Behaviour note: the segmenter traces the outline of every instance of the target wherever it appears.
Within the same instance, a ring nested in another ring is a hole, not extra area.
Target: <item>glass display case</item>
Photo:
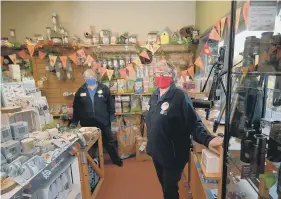
[[[231,199],[241,198],[250,199],[277,199],[281,198],[281,181],[280,176],[281,148],[281,34],[281,22],[280,1],[249,1],[240,3],[232,2],[232,9],[230,18],[226,22],[225,27],[229,27],[225,34],[224,39],[218,46],[227,45],[228,50],[226,52],[227,59],[224,63],[228,68],[228,73],[226,108],[226,128],[224,138],[224,166],[223,175],[224,181],[222,198]]]

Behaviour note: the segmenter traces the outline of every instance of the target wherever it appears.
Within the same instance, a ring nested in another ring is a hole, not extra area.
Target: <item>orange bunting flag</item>
[[[207,43],[206,42],[202,49],[202,53],[208,55],[208,56],[212,56],[212,54],[209,47]]]
[[[221,29],[220,24],[220,20],[218,20],[214,26],[215,26],[219,35],[220,37],[221,35]]]
[[[183,70],[182,72],[181,70],[181,75],[182,77],[184,82],[186,82],[187,72],[187,70]]]
[[[277,49],[277,53],[276,58],[277,62],[281,57],[281,50],[279,49]]]
[[[1,56],[1,67],[3,64],[4,58],[5,57]]]
[[[102,67],[101,67],[98,69],[100,74],[100,78],[102,78],[106,72],[106,68]]]
[[[194,63],[196,66],[202,69],[204,69],[204,64],[200,56],[199,56]]]
[[[78,65],[78,62],[76,53],[73,53],[73,54],[69,56],[69,57],[75,65]]]
[[[53,67],[55,65],[57,58],[57,56],[51,55],[49,55],[50,63],[51,66]]]
[[[243,14],[244,20],[246,27],[248,27],[248,23],[249,11],[250,1],[248,0],[243,6]]]
[[[230,15],[227,17],[227,21],[228,33],[230,36],[230,26],[231,20],[231,16]]]
[[[225,17],[221,19],[221,36],[222,36],[224,29],[225,25],[226,17]]]
[[[31,57],[33,56],[35,48],[33,45],[27,45],[28,50]]]
[[[213,28],[209,35],[209,39],[216,40],[220,40],[220,37],[218,33],[215,29],[216,28]]]
[[[85,54],[84,49],[79,49],[77,52],[77,54],[86,59],[86,55]]]
[[[94,71],[98,70],[101,66],[96,62],[95,61],[92,63],[92,67],[93,71]]]
[[[67,56],[60,56],[60,59],[64,68],[68,67],[67,66]]]
[[[128,64],[126,67],[127,71],[128,69],[129,75],[128,74],[129,78],[135,79],[136,77],[136,72],[132,64]]]
[[[134,63],[138,66],[142,66],[142,64],[140,58],[139,57],[137,58],[132,62]]]
[[[109,81],[110,81],[113,75],[114,70],[107,69],[109,70],[107,70],[107,74]]]
[[[28,59],[28,56],[26,52],[24,51],[26,50],[22,50],[17,53],[19,57],[20,57],[25,60]]]
[[[237,9],[236,12],[236,20],[235,24],[236,22],[235,27],[235,31],[237,32],[239,25],[240,19],[240,15],[242,7],[241,7]]]
[[[121,68],[119,71],[121,78],[124,78],[124,80],[127,76],[126,68]]]
[[[39,51],[39,59],[44,59],[46,55],[46,53],[42,51]]]
[[[192,66],[188,68],[187,71],[193,80],[194,78],[194,66]]]
[[[145,58],[149,60],[150,60],[150,58],[146,50],[144,50],[138,55]]]
[[[16,64],[17,61],[16,54],[11,54],[13,55],[9,55],[9,57],[14,64]]]
[[[92,63],[94,60],[89,54],[86,58],[85,63],[84,61],[84,65],[87,65],[88,63]]]

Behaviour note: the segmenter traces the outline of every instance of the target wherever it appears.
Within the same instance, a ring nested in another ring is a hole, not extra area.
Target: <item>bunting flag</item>
[[[26,52],[24,51],[26,50],[22,50],[17,53],[19,57],[20,57],[25,60],[28,59],[28,56]]]
[[[249,11],[250,1],[248,0],[243,6],[243,16],[246,27],[248,27],[248,21]]]
[[[39,53],[39,59],[44,59],[46,55],[46,53],[42,51],[39,51],[38,55]]]
[[[187,72],[187,70],[183,70],[182,72],[181,70],[181,75],[182,77],[184,82],[186,82]]]
[[[242,7],[241,7],[237,9],[236,12],[236,20],[235,24],[236,22],[235,27],[235,31],[237,32],[239,25],[240,19],[240,15]]]
[[[187,71],[193,80],[194,78],[194,66],[192,66],[188,68]]]
[[[14,64],[16,64],[17,61],[16,54],[11,54],[13,55],[9,55],[9,57]]]
[[[204,69],[204,64],[200,56],[199,56],[194,63],[196,66],[202,69]]]
[[[65,68],[67,67],[67,56],[61,56],[59,57],[62,63],[64,69]]]
[[[106,72],[106,68],[102,67],[101,67],[98,69],[100,74],[100,78],[102,78]]]
[[[106,69],[108,70],[106,70],[109,81],[110,81],[113,75],[114,70]]]
[[[77,52],[77,54],[86,59],[86,55],[85,54],[84,49],[79,49]]]
[[[216,40],[220,40],[220,37],[218,33],[215,29],[216,28],[213,28],[209,35],[209,39]]]
[[[277,53],[276,58],[277,62],[281,57],[281,50],[279,49],[277,49]]]
[[[139,57],[138,57],[132,62],[134,63],[138,66],[142,66],[142,65],[141,61]]]
[[[153,43],[152,46],[152,51],[151,51],[153,55],[155,52],[157,52],[157,51],[160,47],[161,46],[156,43]]]
[[[92,67],[93,71],[94,71],[98,70],[101,66],[96,62],[95,61],[92,63]]]
[[[85,63],[84,61],[84,65],[88,65],[88,63],[91,63],[95,60],[90,56],[92,55],[88,55],[86,58]]]
[[[4,58],[5,57],[1,56],[1,67],[3,64]]]
[[[27,45],[28,50],[31,57],[33,56],[35,48],[33,45]]]
[[[126,67],[127,71],[128,69],[129,75],[128,76],[133,79],[137,78],[136,77],[136,72],[132,64],[128,64]]]
[[[214,26],[215,26],[219,35],[220,37],[221,35],[221,29],[220,20],[218,20]]]
[[[119,71],[121,78],[124,78],[124,80],[127,76],[126,68],[121,68]]]
[[[231,20],[231,16],[230,15],[227,17],[227,21],[228,33],[230,36],[230,26]]]
[[[69,57],[75,65],[78,65],[78,62],[76,53],[73,53],[73,54],[69,56]]]
[[[226,17],[225,17],[221,19],[221,37],[222,37],[225,26]]]
[[[150,60],[150,58],[146,50],[144,50],[138,55],[145,58],[149,60]]]
[[[55,65],[57,58],[57,56],[51,55],[49,55],[50,63],[51,66],[53,67]]]
[[[212,56],[212,54],[209,47],[207,43],[206,42],[202,49],[202,53],[208,55],[208,56]]]

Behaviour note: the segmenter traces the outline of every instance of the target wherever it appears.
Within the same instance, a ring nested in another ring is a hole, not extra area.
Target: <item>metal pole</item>
[[[236,12],[237,2],[232,0],[231,5],[231,12],[230,33],[229,47],[228,54],[228,64],[227,83],[226,104],[226,115],[225,113],[226,118],[223,148],[224,148],[223,153],[223,163],[222,192],[221,199],[227,198],[226,197],[227,171],[227,156],[229,144],[229,140],[230,122],[231,99],[231,92],[232,88],[231,85],[231,80],[233,61],[234,52],[235,36],[235,28]]]

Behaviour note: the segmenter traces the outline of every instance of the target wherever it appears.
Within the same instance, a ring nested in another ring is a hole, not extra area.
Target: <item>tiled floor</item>
[[[141,162],[137,162],[134,157],[130,159],[124,160],[124,166],[121,168],[111,164],[107,164],[108,161],[105,161],[105,179],[103,184],[98,195],[98,199],[163,199],[162,194],[161,188],[156,175],[152,161]],[[179,184],[180,190],[180,199],[188,199],[188,191],[186,187],[184,187],[184,183],[183,178]]]

